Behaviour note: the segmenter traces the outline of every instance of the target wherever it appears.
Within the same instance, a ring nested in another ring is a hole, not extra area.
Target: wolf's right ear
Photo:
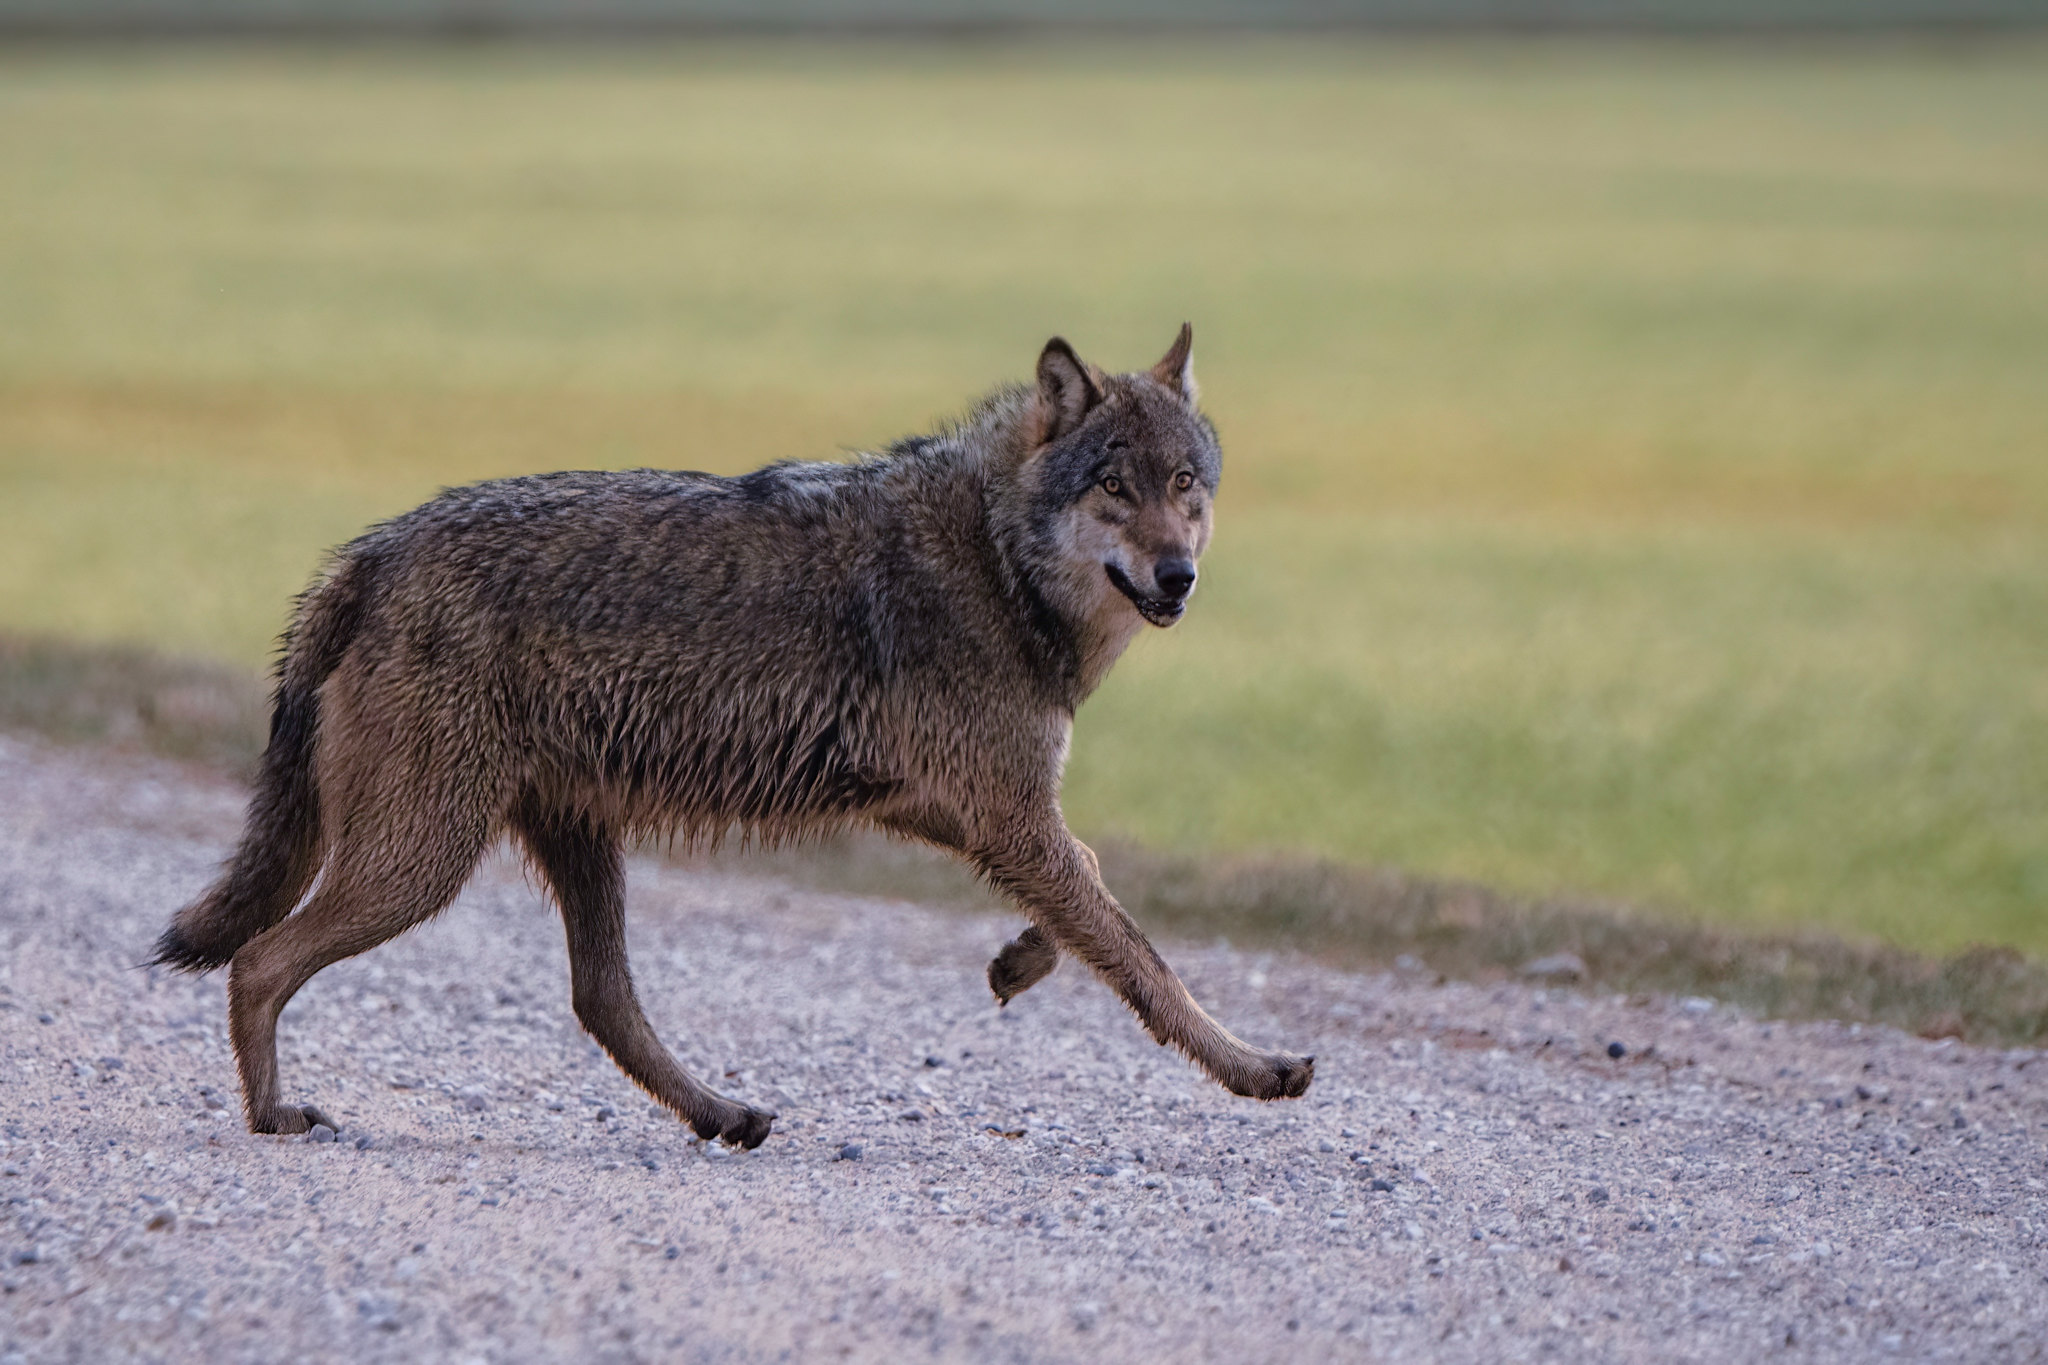
[[[1199,390],[1195,380],[1192,364],[1192,324],[1184,323],[1169,351],[1150,371],[1153,378],[1181,398],[1183,402],[1192,407],[1199,401]]]
[[[1080,426],[1090,411],[1103,400],[1104,394],[1094,370],[1080,359],[1063,338],[1053,337],[1044,347],[1037,364],[1037,393],[1035,403],[1037,428],[1035,445],[1043,445],[1059,439]]]

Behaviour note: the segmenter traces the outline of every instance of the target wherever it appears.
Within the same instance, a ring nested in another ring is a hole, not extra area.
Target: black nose
[[[1155,568],[1155,580],[1160,590],[1166,596],[1175,600],[1187,597],[1196,581],[1196,568],[1192,561],[1182,558],[1162,559]]]

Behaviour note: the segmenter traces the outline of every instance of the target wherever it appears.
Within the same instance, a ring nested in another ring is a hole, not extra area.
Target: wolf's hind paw
[[[298,1106],[277,1104],[251,1122],[250,1128],[253,1133],[289,1135],[308,1133],[315,1125],[324,1125],[338,1133],[341,1125],[313,1104]]]

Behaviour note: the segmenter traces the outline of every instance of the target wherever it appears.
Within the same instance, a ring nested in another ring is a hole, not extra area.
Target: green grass
[[[1756,926],[1821,926],[1941,950],[1979,939],[2048,950],[2048,47],[1997,48],[1315,44],[407,49],[0,52],[0,627],[258,663],[319,550],[447,482],[530,468],[651,463],[728,469],[886,439],[1025,369],[1053,331],[1118,367],[1150,361],[1185,315],[1228,459],[1217,543],[1188,622],[1136,648],[1081,718],[1068,809],[1082,833],[1179,851],[1290,850]]]

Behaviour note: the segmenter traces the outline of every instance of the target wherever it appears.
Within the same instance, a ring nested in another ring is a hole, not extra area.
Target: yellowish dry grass
[[[655,464],[729,469],[887,439],[1024,367],[1055,330],[1109,364],[1147,362],[1186,315],[1229,456],[1219,539],[1191,620],[1136,650],[1082,719],[1069,800],[1077,827],[1178,849],[1283,847],[1750,923],[1828,925],[1940,948],[1973,939],[2048,944],[2048,51],[2019,44],[1984,50],[1351,44],[1052,48],[712,46],[646,50],[12,52],[0,72],[0,626],[257,662],[320,550],[445,483],[537,467]]]

